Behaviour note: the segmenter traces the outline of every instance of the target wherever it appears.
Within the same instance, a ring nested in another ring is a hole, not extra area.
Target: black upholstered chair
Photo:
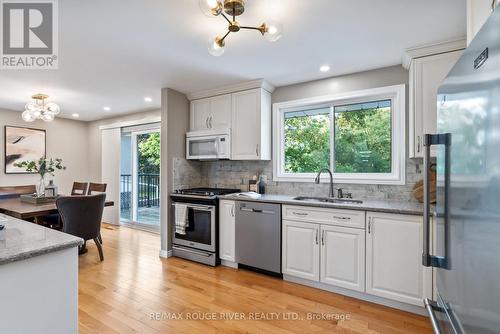
[[[105,203],[106,194],[97,194],[99,195],[81,196],[69,196],[61,197],[56,200],[56,204],[62,220],[63,232],[79,237],[85,240],[94,240],[98,249],[100,260],[104,261],[102,246],[99,240],[102,216]]]
[[[94,183],[90,182],[88,188],[87,195],[90,195],[98,193],[105,193],[107,188],[107,184],[105,183]],[[99,234],[98,238],[102,246],[103,243],[103,240],[101,234]]]

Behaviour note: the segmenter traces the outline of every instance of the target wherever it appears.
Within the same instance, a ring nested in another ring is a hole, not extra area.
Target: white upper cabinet
[[[229,129],[231,126],[231,94],[223,95],[191,101],[190,127],[190,131],[216,130],[225,129]]]
[[[190,115],[190,131],[200,131],[209,129],[210,105],[210,99],[201,99],[199,100],[195,100],[191,102]]]
[[[231,127],[231,117],[232,97],[230,93],[225,95],[217,96],[210,99],[211,105],[210,109],[211,109],[209,124],[211,129],[227,129]]]
[[[432,269],[422,266],[423,220],[421,216],[414,216],[367,212],[366,244],[366,293],[414,305],[423,306],[423,298],[432,298]]]
[[[500,0],[467,0],[467,45],[469,45],[472,40],[483,25],[486,21],[493,10],[494,6],[497,6],[500,2]]]
[[[190,121],[190,131],[206,131],[231,129],[231,154],[232,160],[271,160],[271,93],[275,90],[273,86],[263,80],[257,80],[239,84],[187,95],[191,102]]]
[[[425,134],[432,134],[436,133],[437,123],[437,91],[442,82],[460,57],[465,47],[465,40],[462,39],[449,42],[424,46],[407,50],[404,66],[409,69],[409,158],[416,158],[423,157],[423,142]]]
[[[259,88],[232,94],[232,160],[271,160],[271,93]]]
[[[219,255],[220,259],[228,261],[235,262],[235,201],[222,200],[220,201],[219,212]]]

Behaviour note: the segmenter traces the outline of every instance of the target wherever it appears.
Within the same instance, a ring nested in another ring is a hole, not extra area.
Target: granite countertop
[[[279,195],[264,195],[260,198],[256,199],[252,199],[241,197],[236,197],[234,193],[229,195],[221,196],[220,199],[226,199],[242,201],[288,204],[305,206],[344,209],[393,213],[400,214],[419,215],[423,215],[423,204],[412,202],[394,201],[372,200],[363,200],[363,204],[347,203],[332,203],[316,202],[293,200],[295,196]]]
[[[6,226],[0,233],[0,265],[22,260],[49,253],[73,247],[79,246],[83,244],[83,240],[77,237],[28,222],[0,214],[0,225]]]

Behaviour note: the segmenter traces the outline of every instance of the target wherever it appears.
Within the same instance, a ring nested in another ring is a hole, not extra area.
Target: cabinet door
[[[227,129],[231,128],[231,117],[232,99],[231,94],[226,94],[228,95],[223,95],[214,97],[210,99],[210,113],[209,120],[208,124],[211,129]]]
[[[319,243],[319,233],[320,229],[319,224],[293,222],[284,220],[282,223],[282,267],[283,274],[289,275],[310,280],[319,281],[320,248]]]
[[[232,94],[232,159],[235,160],[260,160],[261,142],[260,143],[261,136],[260,101],[260,89],[245,91]]]
[[[235,262],[235,202],[231,201],[221,200],[219,208],[219,258],[225,260]]]
[[[365,292],[365,230],[361,229],[349,228],[333,226],[321,225],[321,282],[328,284],[358,291]]]
[[[190,131],[196,131],[205,130],[209,129],[209,122],[211,102],[209,98],[203,99],[195,100],[191,102],[190,119]]]
[[[368,222],[366,232],[366,293],[414,305],[423,306],[423,299],[432,297],[432,270],[422,265],[423,220],[422,216],[413,216],[377,213],[367,213]]]
[[[463,51],[455,51],[426,57],[418,58],[414,60],[410,71],[411,77],[410,81],[412,85],[410,99],[410,157],[423,157],[423,134],[436,133],[437,129],[437,90],[451,69],[456,64]]]
[[[492,12],[492,8],[493,0],[467,0],[467,45],[469,45],[472,40],[481,28],[488,18]],[[494,5],[498,5],[500,1],[496,0]]]

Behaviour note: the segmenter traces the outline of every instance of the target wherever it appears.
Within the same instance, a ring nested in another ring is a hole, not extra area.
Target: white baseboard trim
[[[381,297],[375,296],[360,292],[352,290],[332,286],[319,282],[306,280],[306,279],[299,278],[284,274],[283,276],[283,280],[320,289],[366,301],[390,307],[417,314],[422,315],[427,317],[428,315],[424,307],[402,303],[397,301],[389,300]]]
[[[159,255],[162,258],[167,258],[172,257],[172,250],[160,250]]]
[[[238,269],[238,263],[226,260],[221,259],[221,265],[224,266],[232,268]]]

